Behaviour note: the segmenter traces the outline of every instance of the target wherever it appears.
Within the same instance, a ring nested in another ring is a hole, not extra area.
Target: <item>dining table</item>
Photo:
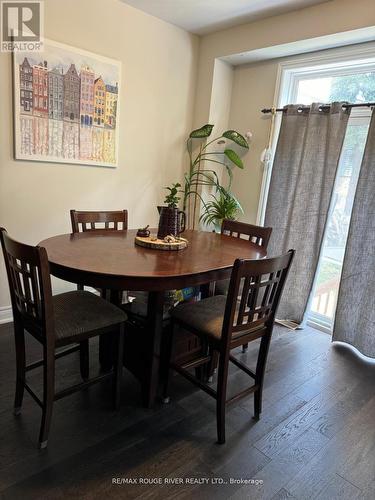
[[[265,257],[265,251],[256,244],[244,239],[206,231],[186,230],[182,235],[188,242],[187,248],[170,251],[142,247],[135,244],[136,230],[95,230],[78,233],[62,234],[45,239],[38,244],[47,251],[51,275],[69,282],[111,291],[109,295],[111,301],[119,305],[119,291],[147,291],[146,334],[142,341],[142,360],[136,363],[137,353],[130,353],[131,362],[128,367],[141,383],[143,402],[146,407],[152,407],[156,400],[159,382],[161,345],[163,330],[163,319],[165,291],[182,289],[186,287],[201,286],[204,295],[209,295],[213,290],[212,283],[229,278],[235,259],[260,259]],[[109,343],[104,340],[100,345],[100,358],[103,364],[110,363],[111,355]]]

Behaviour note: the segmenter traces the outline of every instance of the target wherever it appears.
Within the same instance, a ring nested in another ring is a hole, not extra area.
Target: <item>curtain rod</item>
[[[359,107],[371,107],[375,106],[375,102],[368,102],[364,103],[361,103],[345,104],[344,103],[342,107],[345,109]],[[283,108],[265,108],[260,111],[265,114],[269,113],[282,112],[286,109]],[[322,110],[329,109],[331,105],[330,104],[326,104],[319,107]],[[298,110],[310,109],[310,106],[301,106]]]

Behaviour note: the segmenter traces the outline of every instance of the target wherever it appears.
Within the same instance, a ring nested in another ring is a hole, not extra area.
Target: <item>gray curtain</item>
[[[358,182],[354,202],[341,279],[333,336],[333,340],[346,342],[354,346],[364,355],[375,358],[375,109],[372,116]]]
[[[298,323],[302,322],[314,279],[338,163],[350,113],[342,108],[342,103],[333,103],[328,110],[320,110],[320,103],[315,103],[309,108],[304,108],[302,112],[297,110],[302,107],[298,105],[286,106],[283,114],[280,132],[274,160],[264,224],[273,228],[267,255],[277,255],[291,248],[297,250],[278,312],[278,318],[292,320]]]

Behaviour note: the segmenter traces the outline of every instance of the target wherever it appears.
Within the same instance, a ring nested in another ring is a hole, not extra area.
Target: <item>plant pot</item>
[[[186,217],[184,212],[180,211],[176,208],[164,206],[158,206],[159,216],[159,223],[157,236],[160,240],[169,235],[176,236],[185,231],[185,225]]]
[[[214,226],[214,232],[220,234],[221,232],[221,228],[223,219],[222,219],[215,221]]]

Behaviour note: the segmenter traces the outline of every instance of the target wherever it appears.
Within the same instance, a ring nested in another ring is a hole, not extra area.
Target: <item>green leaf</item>
[[[210,136],[213,128],[214,126],[210,124],[206,124],[200,128],[192,131],[189,137],[192,138],[205,138]]]
[[[232,193],[222,187],[218,196],[212,195],[212,199],[205,204],[203,212],[200,217],[200,220],[206,224],[213,224],[211,223],[219,224],[225,218],[234,220],[239,212],[243,212],[241,205]]]
[[[241,159],[237,154],[236,152],[230,149],[226,149],[224,152],[224,153],[229,160],[233,162],[236,166],[242,169],[244,168],[243,163]]]
[[[249,145],[246,139],[239,133],[234,130],[227,130],[221,135],[226,138],[231,140],[242,147],[249,149]]]

